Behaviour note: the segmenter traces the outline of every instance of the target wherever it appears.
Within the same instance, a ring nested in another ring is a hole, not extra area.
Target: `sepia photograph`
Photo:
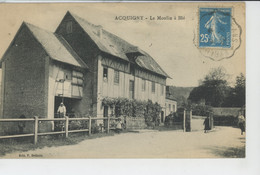
[[[187,3],[54,3],[0,4],[0,111],[0,159],[25,159],[128,158],[246,158],[246,64],[245,35],[246,31],[245,16],[246,10],[244,2],[219,3],[215,2],[192,2]]]

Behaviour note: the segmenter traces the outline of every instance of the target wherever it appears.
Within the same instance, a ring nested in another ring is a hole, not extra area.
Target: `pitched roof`
[[[127,61],[130,61],[128,57],[127,56],[128,53],[138,53],[137,55],[137,59],[135,60],[136,64],[142,68],[143,68],[156,73],[163,76],[171,78],[167,75],[167,74],[151,56],[137,47],[131,44],[117,36],[103,29],[101,26],[92,24],[87,21],[84,19],[76,15],[69,12],[68,12],[77,22],[90,37],[96,44],[99,48],[102,51],[109,54],[120,58]],[[99,31],[101,27],[102,29],[102,37],[99,36]]]
[[[58,35],[40,28],[31,24],[27,23],[23,22],[29,29],[37,40],[43,47],[47,53],[52,59],[78,67],[87,68],[87,67],[86,63],[82,61],[82,60],[62,37]]]

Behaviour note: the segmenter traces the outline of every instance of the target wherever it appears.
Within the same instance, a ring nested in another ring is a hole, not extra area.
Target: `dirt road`
[[[239,128],[225,127],[216,127],[214,131],[204,134],[203,131],[186,132],[178,131],[140,131],[140,133],[124,133],[113,136],[87,140],[83,141],[76,145],[70,145],[55,147],[49,147],[21,153],[14,152],[6,155],[5,158],[19,158],[19,155],[27,155],[42,158],[212,158],[225,157],[229,152],[236,151],[236,149],[245,146],[245,135],[241,136]]]

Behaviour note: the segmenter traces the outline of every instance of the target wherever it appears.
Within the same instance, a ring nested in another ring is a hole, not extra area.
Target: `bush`
[[[116,117],[124,116],[135,117],[144,117],[145,121],[148,126],[158,126],[160,122],[160,120],[161,106],[157,103],[153,103],[151,100],[145,101],[132,100],[125,98],[111,98],[107,97],[103,99],[102,104],[104,106],[108,106],[112,108],[114,108]]]
[[[146,105],[145,114],[144,112],[145,121],[148,126],[155,126],[153,125],[158,126],[160,122],[160,120],[161,106],[157,103],[152,103],[151,99],[150,101],[149,99]]]
[[[70,121],[69,124],[69,130],[73,130],[86,129],[88,128],[88,121]]]
[[[166,125],[164,126],[170,126],[174,125],[174,122],[182,122],[183,120],[183,115],[178,115],[178,113],[176,112],[172,113],[170,115],[166,116],[164,124]]]
[[[227,116],[214,115],[213,117],[214,121],[214,125],[219,126],[237,126],[238,119],[237,118],[237,117],[231,115]]]
[[[207,105],[192,105],[192,107],[191,107],[193,115],[204,116],[208,116],[210,112],[211,114],[212,110],[212,107]]]
[[[95,134],[100,132],[100,128],[101,130],[100,126],[99,126],[95,123],[91,125],[91,133]]]

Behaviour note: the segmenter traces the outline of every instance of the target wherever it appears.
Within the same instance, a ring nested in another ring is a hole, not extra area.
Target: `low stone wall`
[[[121,117],[122,122],[125,122],[126,129],[143,129],[147,127],[146,122],[145,124],[145,119],[140,117]]]
[[[238,116],[238,112],[242,109],[240,108],[234,108],[236,107],[232,108],[226,107],[227,108],[223,107],[219,107],[221,108],[212,108],[214,115],[223,116]]]

